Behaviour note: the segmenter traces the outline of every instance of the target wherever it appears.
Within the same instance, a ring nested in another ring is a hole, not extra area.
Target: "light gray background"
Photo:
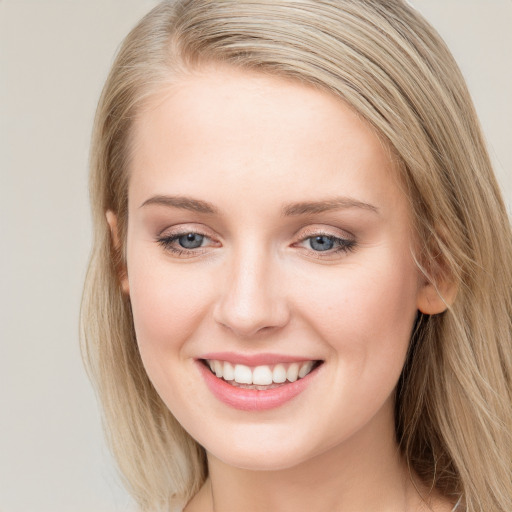
[[[100,418],[95,399],[82,366],[78,346],[78,310],[90,239],[90,227],[86,188],[88,147],[95,104],[118,44],[135,22],[157,2],[150,0],[0,0],[0,421],[0,512],[113,512],[133,510],[130,500],[123,490],[102,438]],[[512,30],[512,0],[411,0],[444,37],[461,66],[472,91],[509,209],[512,202]]]

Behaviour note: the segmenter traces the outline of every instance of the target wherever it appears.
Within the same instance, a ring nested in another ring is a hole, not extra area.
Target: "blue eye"
[[[189,231],[191,232],[184,232],[158,237],[156,240],[165,250],[177,256],[184,257],[189,256],[187,257],[197,256],[201,254],[211,246],[215,246],[219,245],[209,237],[198,232]]]
[[[354,250],[357,244],[355,240],[348,238],[342,238],[328,234],[317,233],[303,238],[299,245],[306,249],[317,258],[332,258],[339,254],[346,253]]]
[[[187,233],[187,234],[179,236],[177,240],[180,246],[186,249],[194,249],[202,246],[205,237],[197,233]]]
[[[317,236],[308,238],[309,244],[312,249],[316,251],[325,251],[329,250],[333,248],[335,243],[335,239],[333,237],[329,237],[324,235]]]

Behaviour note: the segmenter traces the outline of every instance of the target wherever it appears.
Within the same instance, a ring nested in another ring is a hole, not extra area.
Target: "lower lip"
[[[215,397],[224,403],[236,409],[247,411],[258,411],[276,408],[288,402],[305,390],[313,380],[319,369],[318,367],[304,377],[292,383],[287,383],[273,389],[263,390],[239,388],[231,385],[222,379],[215,376],[201,361],[197,361],[200,371],[209,389]]]

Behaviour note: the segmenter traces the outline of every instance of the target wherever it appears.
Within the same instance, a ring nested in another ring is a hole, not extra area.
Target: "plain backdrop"
[[[133,510],[133,505],[122,487],[102,437],[101,421],[95,397],[81,364],[78,339],[78,312],[90,241],[90,225],[87,192],[87,167],[89,139],[96,102],[117,48],[125,33],[157,2],[149,0],[0,0],[0,512],[121,512]],[[466,77],[484,129],[509,210],[512,203],[512,0],[411,0],[448,42]]]

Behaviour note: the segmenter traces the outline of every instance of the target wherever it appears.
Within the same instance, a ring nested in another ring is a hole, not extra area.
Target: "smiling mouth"
[[[248,389],[254,389],[263,391],[277,388],[289,383],[292,383],[305,377],[321,365],[324,362],[320,360],[312,360],[300,362],[284,363],[280,363],[273,365],[263,365],[252,367],[241,364],[235,364],[225,361],[210,359],[201,359],[201,362],[218,378],[228,383],[234,387]]]

